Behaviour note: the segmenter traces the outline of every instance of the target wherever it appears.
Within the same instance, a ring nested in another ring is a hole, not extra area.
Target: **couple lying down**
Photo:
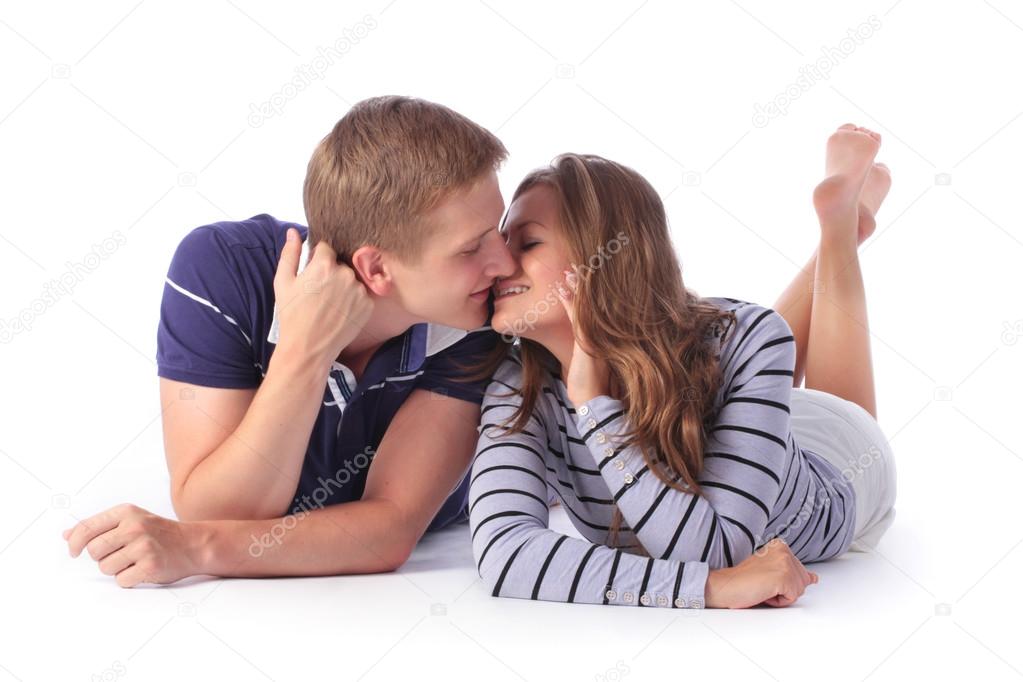
[[[827,140],[825,177],[812,194],[821,229],[819,247],[772,308],[732,298],[699,296],[685,286],[660,197],[638,172],[597,155],[563,154],[519,183],[506,212],[495,174],[508,152],[493,134],[444,106],[399,96],[360,101],[316,147],[303,188],[308,228],[261,216],[199,227],[184,235],[167,272],[157,338],[164,439],[176,521],[124,503],[83,520],[63,533],[72,557],[87,552],[119,585],[166,584],[194,574],[247,577],[350,574],[397,570],[425,532],[466,522],[482,584],[495,596],[568,602],[674,608],[788,606],[819,578],[805,564],[873,548],[894,519],[895,463],[876,416],[866,303],[857,253],[891,184],[888,169],[874,162],[881,136],[848,123]],[[549,507],[562,504],[581,538],[549,529]]]

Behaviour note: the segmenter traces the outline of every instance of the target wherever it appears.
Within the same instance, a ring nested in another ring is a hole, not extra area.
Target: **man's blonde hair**
[[[404,262],[416,262],[433,227],[422,216],[455,191],[471,187],[488,173],[498,168],[508,155],[504,145],[486,129],[445,106],[420,99],[398,96],[384,96],[359,101],[317,146],[308,165],[304,189],[304,202],[311,246],[324,239],[348,264],[354,251],[367,244],[395,253]]]

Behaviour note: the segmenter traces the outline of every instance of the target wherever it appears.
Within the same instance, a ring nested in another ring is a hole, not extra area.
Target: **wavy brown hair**
[[[700,489],[696,479],[703,467],[704,445],[722,375],[715,340],[735,328],[735,316],[685,288],[680,264],[672,243],[663,204],[655,189],[635,170],[595,155],[562,154],[550,166],[533,171],[517,186],[513,201],[534,186],[545,184],[554,190],[559,202],[560,233],[578,276],[576,322],[594,355],[605,359],[610,369],[610,395],[622,401],[630,427],[623,444],[639,446],[649,469],[669,487],[699,495]],[[522,367],[521,404],[504,426],[513,432],[524,430],[550,372],[558,373],[559,363],[543,345],[522,337],[519,342]],[[623,517],[616,506],[608,540],[615,546]],[[506,344],[500,344],[495,362],[509,350]]]

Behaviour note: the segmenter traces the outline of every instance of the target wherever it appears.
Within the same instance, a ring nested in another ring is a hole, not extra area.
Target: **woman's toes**
[[[881,138],[880,134],[874,131],[864,127],[858,127],[857,130],[867,134],[880,143]]]
[[[856,125],[851,123],[847,123],[838,127],[838,130],[853,130],[858,129]]]

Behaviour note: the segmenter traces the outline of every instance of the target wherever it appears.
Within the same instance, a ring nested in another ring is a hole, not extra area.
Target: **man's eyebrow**
[[[475,242],[480,241],[491,231],[499,227],[493,225],[488,227],[482,232],[478,235],[463,242],[462,247],[464,247],[472,244]]]

